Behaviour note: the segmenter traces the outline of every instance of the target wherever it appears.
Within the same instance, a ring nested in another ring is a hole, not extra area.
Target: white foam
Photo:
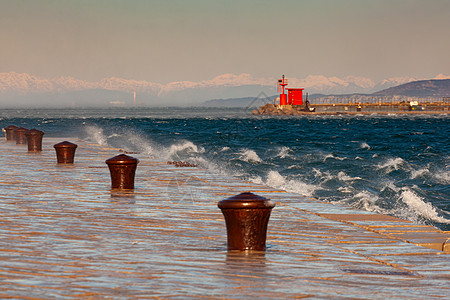
[[[360,147],[361,149],[365,149],[369,150],[372,148],[365,142],[361,142]]]
[[[338,190],[343,193],[347,193],[350,194],[354,192],[354,189],[352,187],[346,186],[344,187],[339,187]]]
[[[413,170],[412,169],[411,174],[410,178],[412,179],[415,179],[419,177],[423,177],[425,175],[430,173],[428,169],[429,168],[424,168],[417,170]]]
[[[379,199],[378,196],[365,190],[360,192],[353,196],[356,201],[354,205],[359,208],[361,208],[365,210],[370,212],[374,212],[382,214],[386,214],[387,212],[383,209],[376,205],[376,201]]]
[[[440,182],[446,184],[450,184],[450,172],[448,171],[439,171],[434,173],[434,177]]]
[[[281,158],[285,158],[290,156],[289,152],[291,151],[289,147],[284,146],[283,145],[280,149],[278,154],[276,155]]]
[[[342,181],[348,182],[357,180],[361,180],[363,178],[359,177],[352,177],[346,174],[345,172],[341,171],[337,174],[337,178]]]
[[[325,156],[323,160],[324,163],[327,159],[331,158],[329,159],[334,159],[342,161],[346,159],[346,157],[343,158],[334,156],[333,154],[329,154]]]
[[[249,149],[245,149],[241,151],[240,155],[240,159],[247,162],[259,162],[263,161],[261,159],[254,150]]]
[[[172,158],[176,157],[177,158],[182,154],[204,153],[205,149],[201,147],[197,147],[193,142],[189,141],[184,141],[180,143],[173,144],[166,150],[166,154],[165,157],[168,158]]]
[[[392,158],[387,160],[386,162],[377,166],[378,169],[385,169],[387,174],[395,170],[398,170],[400,165],[404,164],[405,162],[402,158],[398,157],[393,159]]]
[[[268,172],[265,182],[259,176],[251,179],[252,182],[260,184],[264,184],[268,186],[299,194],[306,196],[311,196],[317,190],[318,186],[308,184],[300,180],[288,180],[277,171],[272,170]]]
[[[431,204],[424,201],[420,196],[415,193],[408,187],[403,187],[400,197],[403,202],[412,210],[418,215],[422,216],[433,221],[450,224],[450,220],[444,218],[439,216],[435,208]]]

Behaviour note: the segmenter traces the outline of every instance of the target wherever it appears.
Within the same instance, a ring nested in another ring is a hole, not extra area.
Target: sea
[[[387,115],[291,116],[254,116],[248,108],[163,107],[158,108],[52,109],[0,109],[0,126],[16,125],[30,129],[35,128],[46,132],[44,137],[59,137],[81,139],[134,152],[140,152],[139,157],[167,161],[183,161],[195,164],[213,174],[223,174],[342,206],[399,217],[420,224],[429,224],[446,231],[450,231],[450,118],[449,114],[417,115],[391,114]]]

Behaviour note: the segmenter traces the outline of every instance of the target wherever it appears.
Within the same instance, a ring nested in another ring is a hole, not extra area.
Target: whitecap
[[[240,159],[247,162],[259,162],[263,161],[261,159],[254,150],[248,149],[244,149],[240,154]]]
[[[290,192],[300,194],[306,196],[311,196],[318,188],[318,186],[306,183],[302,181],[297,179],[293,180],[288,180],[277,171],[272,170],[268,172],[268,173],[265,181],[258,177],[252,179],[252,182],[261,184],[261,183],[271,187],[281,189]]]
[[[410,178],[412,179],[415,179],[419,177],[423,177],[425,175],[430,173],[428,169],[429,168],[424,168],[417,170],[413,170],[412,169],[411,174]]]
[[[281,158],[285,158],[289,156],[290,156],[289,153],[291,151],[289,147],[283,146],[282,146],[277,155],[277,156]]]
[[[378,164],[377,167],[379,169],[386,169],[386,173],[389,173],[395,170],[398,170],[400,165],[404,164],[405,161],[402,158],[398,157],[393,159],[392,158],[387,160],[386,162],[382,164]]]
[[[445,184],[450,184],[450,172],[448,171],[439,171],[434,173],[434,177],[440,182],[444,183]]]
[[[365,149],[370,150],[371,148],[366,142],[362,142],[360,145],[361,150],[362,149]]]
[[[189,154],[196,153],[203,153],[205,152],[204,148],[200,147],[199,147],[192,142],[190,141],[184,141],[182,142],[170,145],[169,149],[167,151],[167,157],[178,157],[180,154],[185,153]]]
[[[408,187],[403,187],[400,197],[403,202],[416,214],[424,217],[427,219],[437,222],[450,224],[450,220],[444,218],[439,216],[437,212],[435,207],[434,207],[429,203],[425,202],[420,196],[415,193]]]
[[[382,214],[386,214],[387,212],[376,204],[377,200],[379,199],[378,196],[365,190],[360,192],[353,196],[354,201],[355,201],[353,205],[354,206],[358,208],[363,209],[370,212],[374,212]]]
[[[346,174],[345,172],[341,171],[337,174],[337,178],[342,181],[347,182],[351,181],[360,180],[363,178],[359,177],[352,177]]]
[[[330,158],[342,161],[346,159],[346,157],[340,158],[342,157],[337,157],[332,154],[329,154],[325,156],[323,160],[324,163],[327,159],[329,159]]]
[[[348,186],[344,186],[346,187],[339,187],[338,190],[342,193],[346,193],[350,194],[354,192],[354,189]]]

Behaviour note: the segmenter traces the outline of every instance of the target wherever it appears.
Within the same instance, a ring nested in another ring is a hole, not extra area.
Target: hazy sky
[[[197,81],[209,79],[224,73],[249,73],[256,77],[278,77],[282,74],[300,79],[310,75],[341,76],[353,75],[371,78],[376,81],[390,77],[409,76],[420,78],[431,78],[440,73],[448,75],[450,70],[450,0],[230,0],[219,1],[209,0],[123,0],[0,0],[0,72],[19,72],[50,78],[65,76],[94,81],[111,76],[164,83],[185,80]]]

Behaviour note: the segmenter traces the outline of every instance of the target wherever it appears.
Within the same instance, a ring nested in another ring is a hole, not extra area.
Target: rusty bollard
[[[28,129],[21,127],[19,127],[14,130],[14,131],[16,142],[16,144],[21,144],[25,145],[27,143],[27,139],[25,135],[25,134],[28,130]]]
[[[18,127],[14,125],[10,125],[4,128],[5,135],[7,142],[9,142],[16,141],[15,134],[15,129],[19,128]]]
[[[134,189],[134,182],[136,169],[138,164],[139,160],[130,156],[124,154],[120,154],[105,161],[109,168],[111,176],[111,185],[112,189]]]
[[[27,139],[28,151],[31,152],[37,152],[42,151],[42,139],[44,134],[45,133],[41,131],[36,129],[32,129],[25,132],[25,135]]]
[[[276,206],[273,201],[249,192],[245,192],[221,201],[217,204],[224,216],[227,230],[227,240],[228,250],[249,250],[264,251],[266,248],[266,236],[268,223],[271,211]]]
[[[69,142],[68,141],[64,141],[52,146],[55,148],[57,159],[57,163],[60,164],[73,164],[74,162],[75,151],[77,147],[77,145]]]

